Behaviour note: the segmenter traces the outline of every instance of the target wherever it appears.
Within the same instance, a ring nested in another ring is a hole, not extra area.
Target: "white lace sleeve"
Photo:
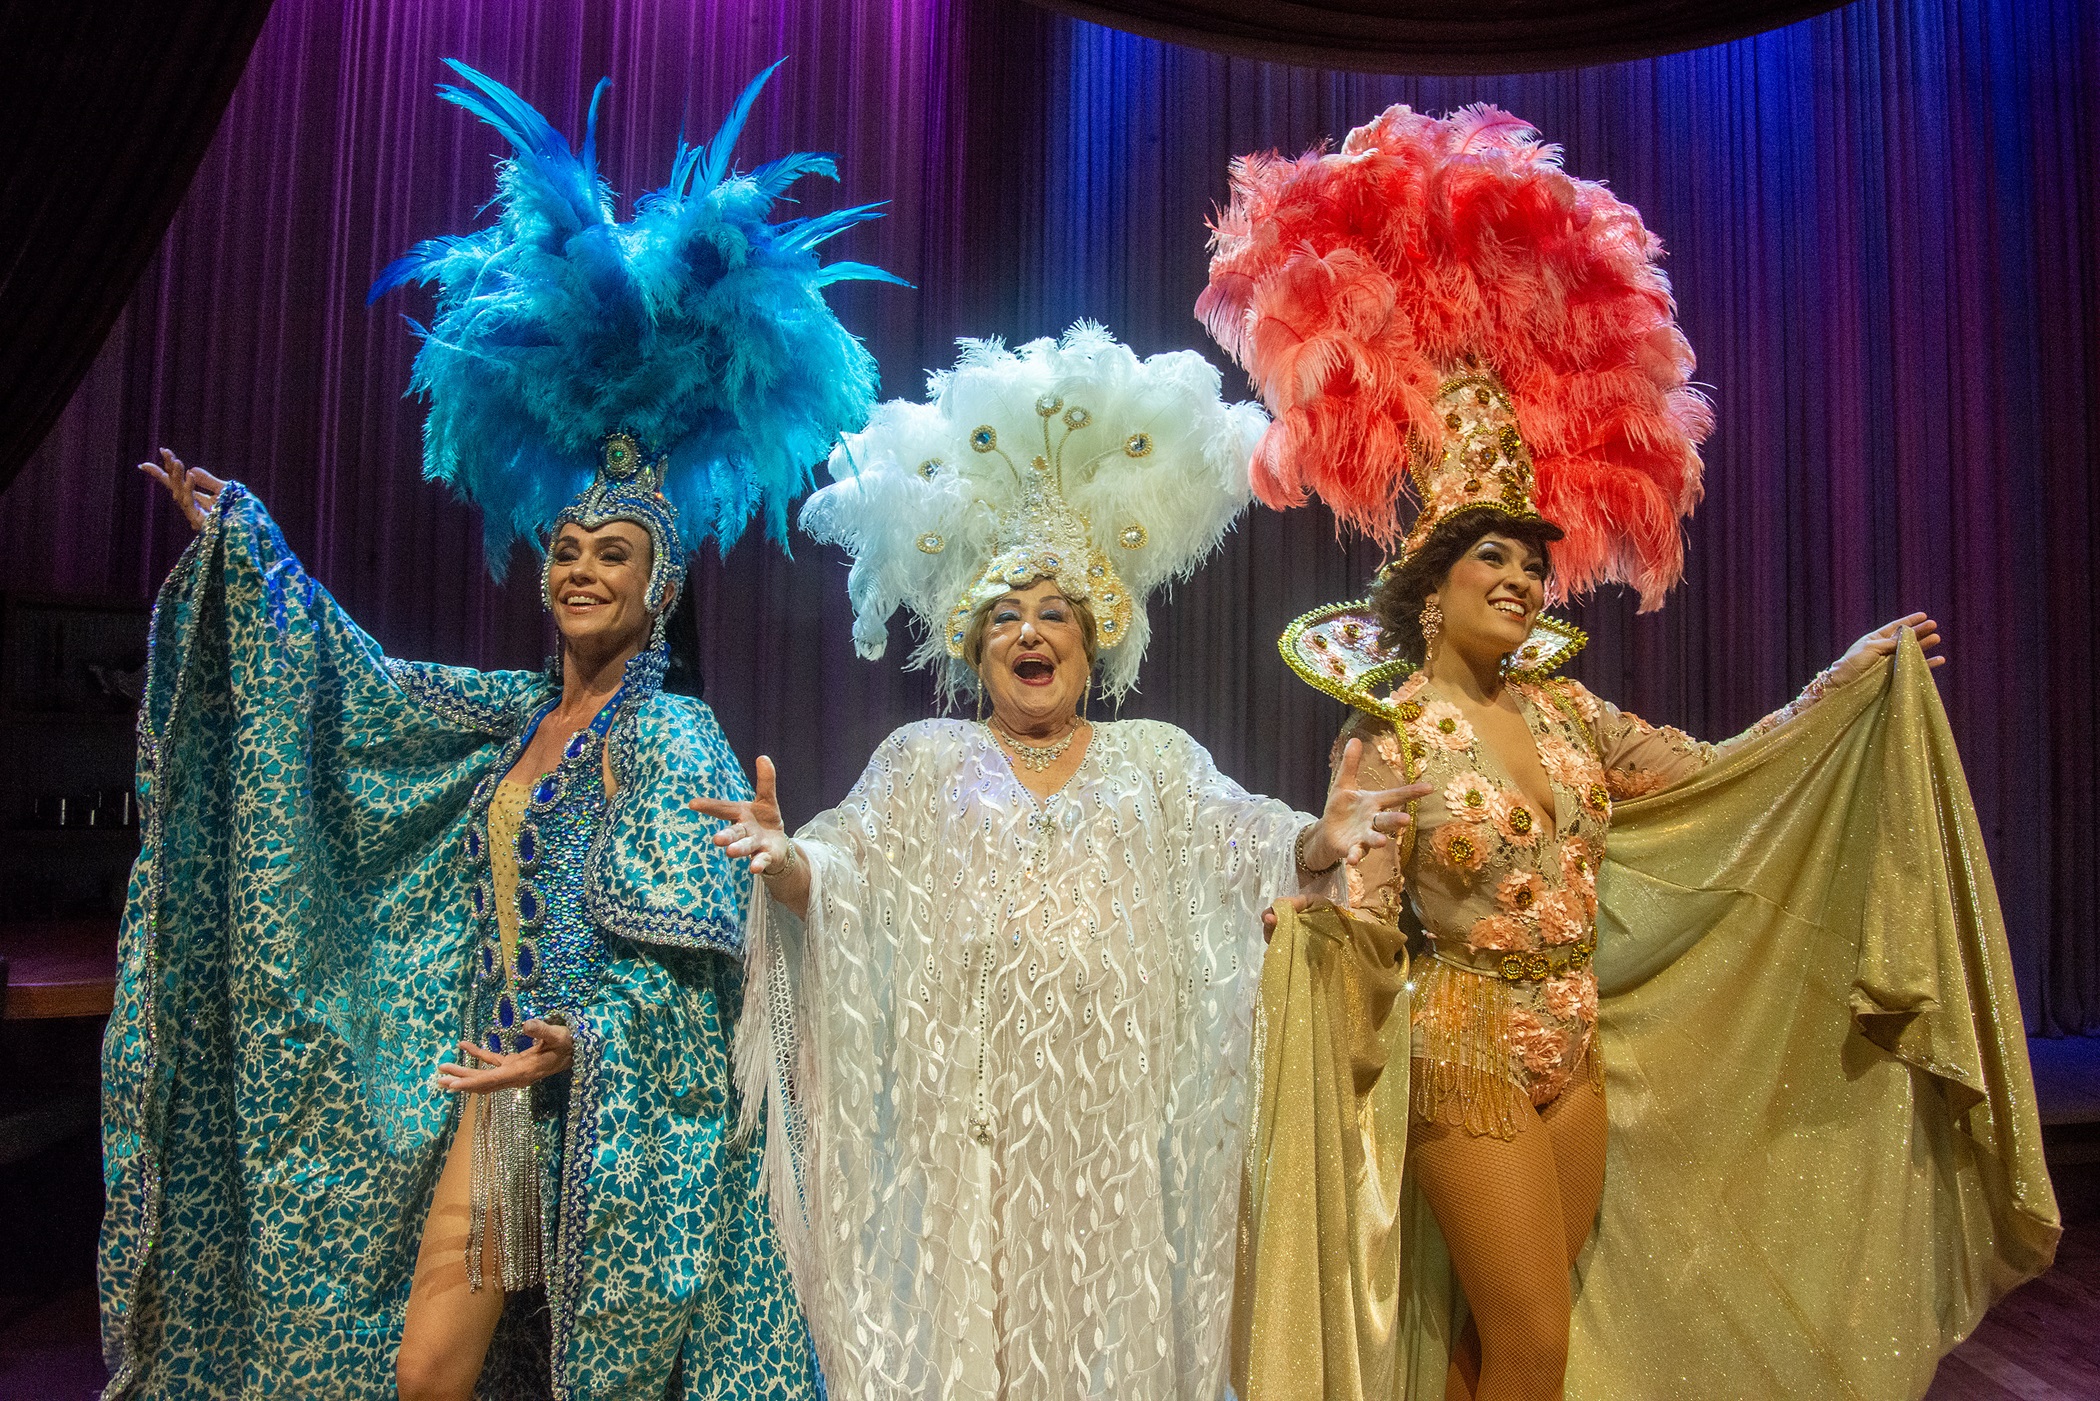
[[[1163,775],[1183,799],[1183,819],[1168,856],[1191,872],[1186,889],[1190,953],[1181,996],[1184,1025],[1172,1048],[1169,1117],[1163,1142],[1165,1199],[1169,1204],[1168,1235],[1181,1266],[1175,1273],[1179,1317],[1194,1326],[1182,1349],[1191,1360],[1225,1359],[1228,1344],[1240,1179],[1250,1089],[1249,1060],[1263,948],[1261,912],[1276,898],[1298,892],[1296,837],[1312,819],[1277,800],[1255,797],[1218,771],[1206,750],[1176,729],[1162,746]],[[1200,1368],[1192,1370],[1183,1394],[1220,1395],[1200,1382]]]

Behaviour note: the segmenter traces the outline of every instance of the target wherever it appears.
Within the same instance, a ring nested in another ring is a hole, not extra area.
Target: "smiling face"
[[[1057,725],[1076,713],[1084,698],[1091,670],[1088,631],[1082,619],[1083,606],[1065,599],[1054,579],[1045,579],[995,598],[985,608],[976,666],[996,719],[1012,732],[1026,736]]]
[[[1544,602],[1547,560],[1522,540],[1492,532],[1479,538],[1456,559],[1437,591],[1429,596],[1443,611],[1442,643],[1469,657],[1502,657],[1517,650],[1529,635]]]
[[[547,588],[557,626],[566,647],[594,653],[642,650],[647,644],[653,619],[645,599],[654,556],[649,535],[644,527],[629,521],[613,521],[592,530],[570,522],[562,526],[551,551]]]

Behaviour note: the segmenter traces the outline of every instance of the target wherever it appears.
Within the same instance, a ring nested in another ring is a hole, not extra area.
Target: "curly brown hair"
[[[1515,518],[1491,507],[1461,511],[1438,526],[1421,548],[1385,577],[1372,596],[1371,607],[1380,627],[1380,649],[1387,655],[1418,665],[1424,660],[1425,644],[1419,620],[1429,594],[1440,590],[1454,564],[1483,537],[1496,533],[1522,542],[1543,560],[1550,578],[1551,566],[1550,544],[1564,534],[1559,527],[1538,518]]]

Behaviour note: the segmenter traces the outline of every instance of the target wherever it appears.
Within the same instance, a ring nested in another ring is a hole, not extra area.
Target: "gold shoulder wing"
[[[1353,600],[1319,607],[1294,619],[1278,640],[1283,660],[1308,684],[1374,717],[1396,722],[1395,710],[1383,697],[1415,670],[1414,663],[1384,656],[1379,649],[1379,624],[1367,600]],[[1534,682],[1543,681],[1582,649],[1588,640],[1585,631],[1559,619],[1541,614],[1522,647],[1509,659],[1512,678]]]
[[[1290,623],[1278,641],[1283,660],[1308,684],[1377,718],[1394,721],[1392,709],[1380,695],[1414,671],[1411,663],[1382,656],[1378,650],[1379,624],[1364,599],[1328,605],[1302,615]]]

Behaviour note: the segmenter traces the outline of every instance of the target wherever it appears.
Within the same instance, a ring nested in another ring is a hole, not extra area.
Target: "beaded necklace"
[[[1057,763],[1070,748],[1080,729],[1076,720],[1061,738],[1047,745],[1035,745],[1024,742],[996,722],[988,722],[986,726],[1000,743],[1006,747],[1016,762],[1031,773],[1042,773]]]

